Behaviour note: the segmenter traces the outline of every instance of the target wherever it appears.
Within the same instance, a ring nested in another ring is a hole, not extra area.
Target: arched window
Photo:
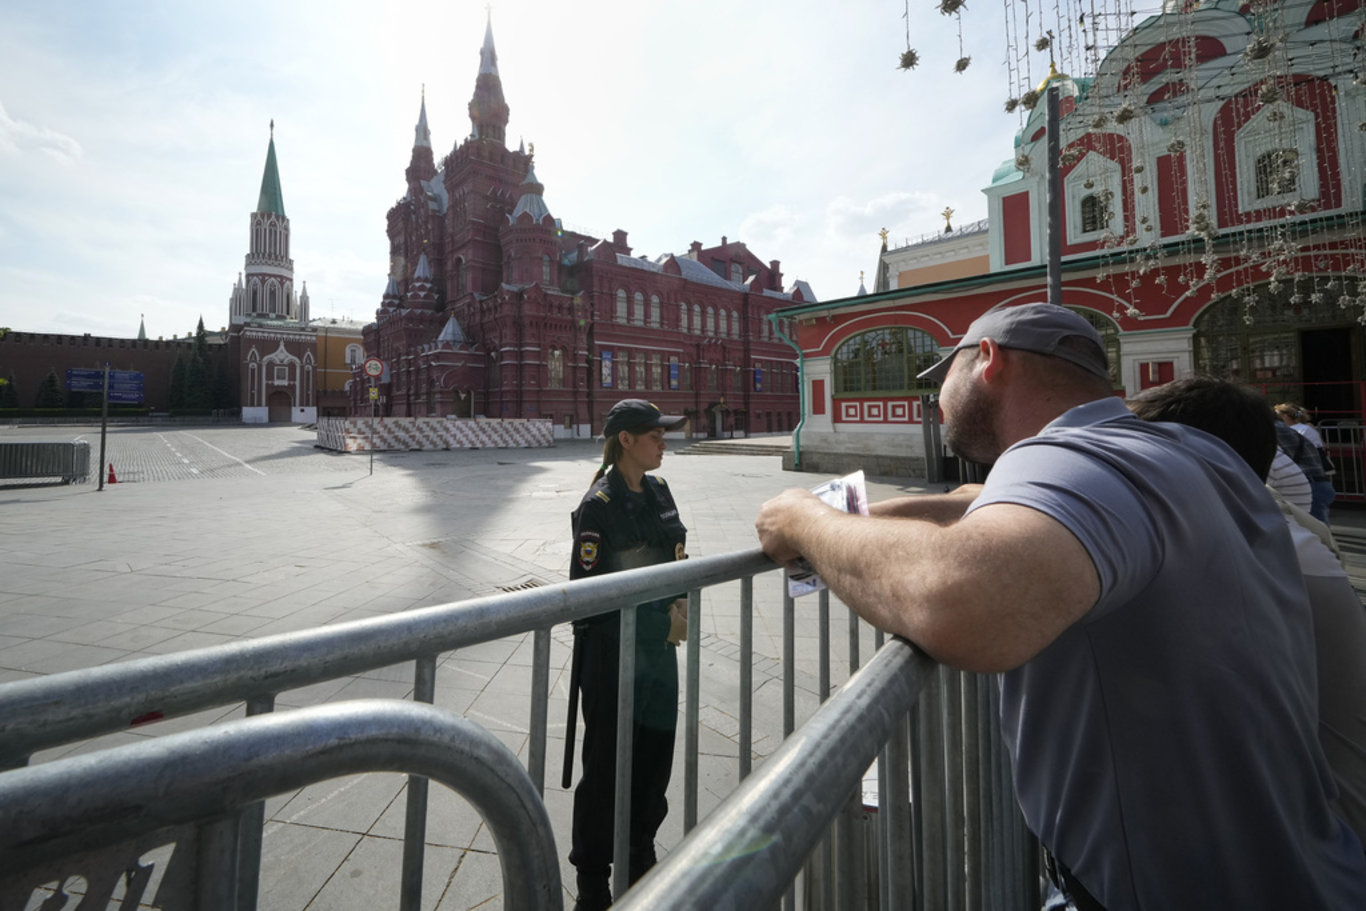
[[[731,334],[732,338],[739,338],[741,335],[741,325],[738,311],[732,310],[731,313]]]
[[[719,315],[719,335],[723,337],[728,334],[728,324],[727,313],[723,308]]]
[[[658,295],[651,295],[650,299],[649,314],[649,325],[658,328],[661,324],[661,303]]]
[[[542,256],[542,283],[547,285],[551,283],[551,258],[547,255]]]
[[[939,348],[933,337],[924,331],[907,327],[888,327],[868,331],[848,339],[837,348],[832,359],[835,394],[879,393],[919,393],[934,389],[934,383],[920,381],[916,378],[919,373],[935,363],[939,357]]]
[[[1297,192],[1299,180],[1298,152],[1295,148],[1272,149],[1256,157],[1255,166],[1256,196],[1259,200],[1268,197],[1276,197]]]
[[[363,360],[363,350],[361,346],[356,344],[347,345],[346,352],[345,361],[348,366],[352,366],[360,364]]]
[[[467,277],[465,261],[461,258],[456,260],[456,292],[462,294],[466,291],[466,283]]]
[[[620,323],[624,323],[628,322],[628,301],[627,292],[623,289],[618,289],[616,297],[616,322]]]
[[[635,292],[633,300],[633,323],[637,325],[644,325],[645,321],[645,302],[644,295],[640,292]]]
[[[553,347],[549,353],[547,365],[548,369],[547,382],[547,387],[551,389],[562,389],[564,381],[564,361],[563,350]]]
[[[1094,193],[1083,197],[1080,203],[1081,219],[1081,229],[1083,233],[1101,232],[1105,227],[1105,211],[1106,207],[1101,199]]]
[[[706,311],[705,322],[705,335],[708,337],[715,337],[715,309],[709,306]]]
[[[701,310],[700,305],[694,303],[692,310],[692,333],[696,335],[700,334],[702,330]]]
[[[679,316],[678,329],[680,333],[686,333],[688,330],[688,313],[689,311],[687,303],[679,303]]]
[[[267,289],[267,298],[268,296],[267,308],[268,312],[273,315],[278,312],[278,288],[276,284],[272,282]]]

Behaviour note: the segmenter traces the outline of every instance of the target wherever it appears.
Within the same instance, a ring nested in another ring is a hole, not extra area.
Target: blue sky
[[[386,283],[385,213],[402,192],[423,85],[434,147],[441,157],[470,131],[468,113],[487,13],[483,2],[212,2],[0,0],[0,325],[23,331],[132,336],[143,317],[151,337],[190,333],[201,316],[210,329],[226,324],[230,291],[247,251],[249,215],[256,203],[272,118],[297,278],[309,286],[313,315],[371,320]],[[683,252],[693,240],[741,239],[763,260],[780,259],[787,281],[804,278],[825,301],[852,295],[864,270],[870,287],[882,226],[896,245],[942,228],[945,205],[962,224],[987,215],[982,189],[1010,151],[1018,120],[1001,109],[1011,90],[1000,4],[963,12],[964,51],[974,63],[959,75],[959,26],[925,0],[911,3],[911,41],[922,61],[914,71],[897,68],[908,37],[899,0],[698,0],[684,5],[632,0],[574,3],[545,0],[494,0],[492,20],[505,96],[510,106],[509,143],[532,142],[548,208],[570,227],[600,236],[624,228],[637,255]]]

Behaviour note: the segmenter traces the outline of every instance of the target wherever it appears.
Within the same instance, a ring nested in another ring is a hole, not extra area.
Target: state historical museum
[[[686,253],[634,257],[625,230],[601,239],[564,229],[548,207],[528,149],[506,147],[508,117],[490,25],[486,30],[469,116],[472,133],[436,164],[423,98],[403,197],[387,212],[391,275],[374,322],[363,331],[366,355],[383,359],[376,409],[380,415],[550,419],[562,437],[599,434],[607,410],[621,397],[647,398],[666,412],[688,415],[690,436],[733,436],[790,430],[800,417],[795,349],[783,340],[790,323],[773,317],[775,309],[816,301],[808,285],[800,281],[785,290],[778,260],[763,262],[737,240],[706,248],[695,240]],[[370,382],[356,366],[350,386],[350,413],[371,414]]]

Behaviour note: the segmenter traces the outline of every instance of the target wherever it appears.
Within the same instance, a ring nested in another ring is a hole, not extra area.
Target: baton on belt
[[[573,758],[576,735],[579,689],[581,670],[582,639],[577,628],[574,629],[574,645],[572,654],[569,687],[568,716],[566,723],[565,748],[561,787],[568,790],[572,785]]]

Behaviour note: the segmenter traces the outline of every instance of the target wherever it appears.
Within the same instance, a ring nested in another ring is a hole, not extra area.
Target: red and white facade
[[[1307,403],[1324,424],[1350,426],[1366,412],[1366,242],[1362,230],[1366,175],[1366,61],[1362,51],[1363,7],[1360,0],[1277,3],[1275,23],[1234,1],[1212,3],[1169,3],[1167,11],[1140,24],[1106,55],[1092,79],[1051,75],[1038,93],[1055,83],[1061,89],[1062,303],[1086,315],[1107,340],[1116,392],[1132,392],[1198,370],[1260,387],[1271,399]],[[835,471],[862,464],[897,473],[924,474],[927,433],[922,433],[923,404],[937,389],[915,382],[913,370],[954,346],[973,319],[991,308],[1046,299],[1046,173],[1043,101],[1024,118],[1013,158],[1002,164],[987,188],[987,225],[882,253],[878,273],[887,277],[874,294],[780,311],[798,322],[805,418],[797,436],[796,458],[806,470]],[[1342,433],[1343,446],[1360,445],[1355,433]]]

